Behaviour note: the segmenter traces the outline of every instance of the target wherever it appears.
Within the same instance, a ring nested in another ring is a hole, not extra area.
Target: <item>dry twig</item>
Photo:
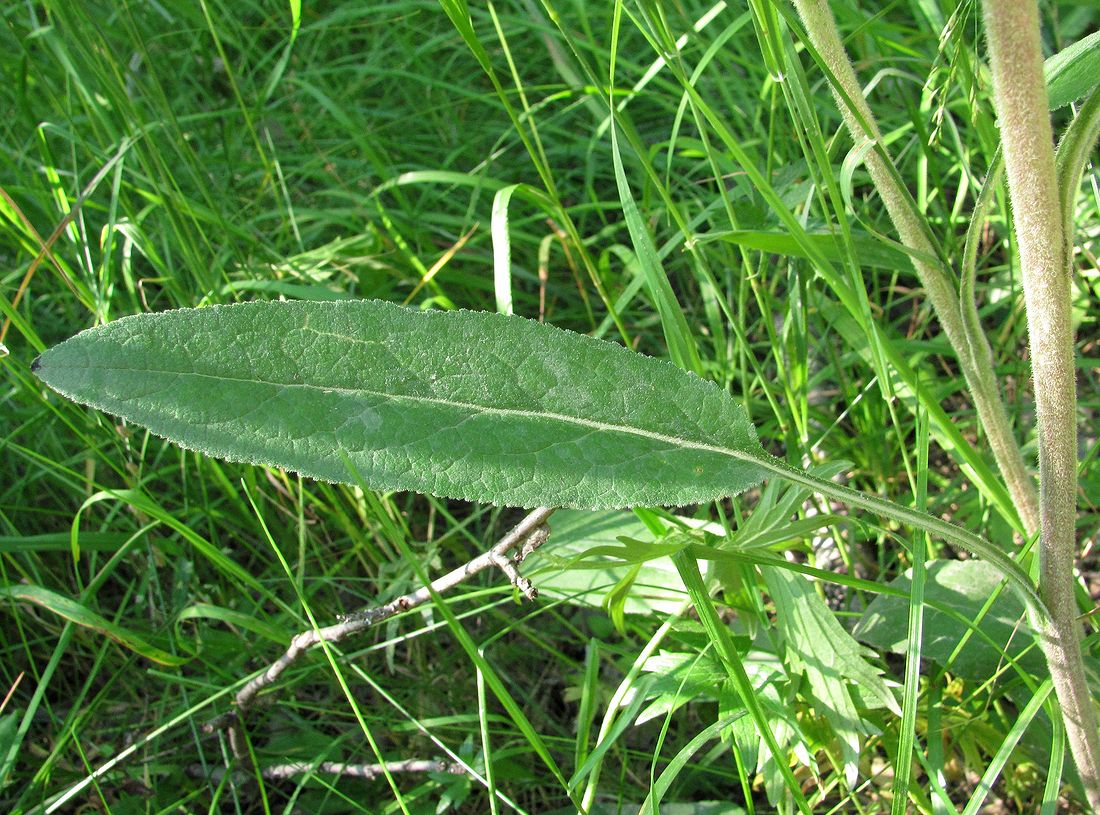
[[[264,671],[251,679],[236,695],[236,709],[215,719],[205,726],[207,733],[229,726],[231,741],[234,735],[232,725],[263,689],[274,683],[281,674],[313,646],[321,642],[337,643],[401,612],[418,607],[429,601],[433,594],[442,594],[482,571],[494,566],[502,570],[517,589],[530,599],[537,597],[537,590],[528,579],[519,574],[516,566],[548,538],[549,529],[546,523],[554,508],[538,508],[531,512],[496,543],[491,549],[434,581],[431,585],[401,596],[383,605],[359,610],[333,625],[303,631],[294,637],[285,653]]]
[[[350,764],[339,762],[323,762],[319,764],[300,762],[275,765],[262,768],[259,775],[268,780],[279,780],[307,774],[324,774],[345,777],[352,777],[370,780],[386,774],[443,772],[458,775],[465,773],[465,768],[459,764],[437,760],[414,760],[391,761],[384,764]],[[202,767],[195,766],[189,769],[189,775],[207,777],[214,783],[220,782],[230,770],[220,767],[212,769],[208,774]],[[244,782],[253,776],[238,770],[233,776]]]

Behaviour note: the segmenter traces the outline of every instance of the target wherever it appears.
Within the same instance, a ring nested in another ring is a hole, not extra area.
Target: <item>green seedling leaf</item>
[[[473,312],[420,312],[377,301],[344,302],[260,302],[132,316],[86,331],[41,355],[33,368],[45,383],[66,396],[144,426],[181,446],[235,461],[279,466],[326,481],[354,482],[353,472],[375,489],[412,490],[440,496],[525,507],[568,506],[589,509],[702,502],[737,493],[759,482],[765,474],[755,461],[764,456],[746,412],[720,388],[665,361],[644,357],[619,346],[523,319]]]

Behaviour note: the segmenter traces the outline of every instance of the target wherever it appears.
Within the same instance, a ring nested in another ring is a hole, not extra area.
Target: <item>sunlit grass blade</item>
[[[698,751],[709,741],[718,737],[721,731],[747,714],[743,711],[719,719],[702,730],[677,753],[661,773],[646,798],[640,811],[640,815],[649,815],[660,811],[661,800],[668,789]]]
[[[152,644],[142,635],[111,622],[81,603],[40,586],[28,585],[0,586],[0,597],[7,601],[31,603],[81,627],[89,629],[109,638],[140,655],[160,664],[176,666],[186,663],[189,658],[174,655]]]
[[[710,642],[715,649],[728,673],[760,736],[771,752],[774,761],[784,780],[786,788],[800,811],[807,814],[812,811],[789,765],[785,751],[781,749],[773,733],[768,714],[764,710],[756,696],[756,692],[744,667],[729,630],[719,617],[709,593],[706,589],[696,559],[685,549],[673,555],[673,559]]]
[[[920,699],[920,671],[924,633],[924,608],[925,598],[927,543],[925,536],[917,533],[912,544],[912,579],[909,599],[906,662],[904,677],[902,709],[897,754],[897,767],[893,793],[892,811],[894,815],[903,815],[908,809],[912,767],[912,755],[916,745],[916,731],[917,709]],[[928,447],[928,424],[923,415],[918,412],[917,443],[917,486],[916,505],[923,510],[927,497]]]

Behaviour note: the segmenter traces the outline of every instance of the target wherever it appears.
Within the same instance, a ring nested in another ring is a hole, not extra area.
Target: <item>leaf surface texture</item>
[[[755,463],[766,458],[745,411],[721,388],[666,362],[638,354],[616,345],[520,318],[484,312],[417,311],[379,301],[258,302],[131,316],[84,332],[41,355],[33,368],[44,382],[62,394],[142,426],[186,448],[230,460],[283,467],[320,480],[364,484],[379,490],[411,490],[445,497],[525,507],[562,506],[591,509],[695,503],[737,493],[759,482],[766,473]]]

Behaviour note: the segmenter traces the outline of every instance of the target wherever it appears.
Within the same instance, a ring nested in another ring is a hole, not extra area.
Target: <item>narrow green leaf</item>
[[[289,0],[289,6],[291,14],[291,43],[295,40],[300,29],[301,17],[301,0]]]
[[[807,581],[785,569],[772,567],[760,569],[775,604],[779,632],[786,646],[787,659],[793,672],[804,673],[826,719],[840,742],[848,788],[854,788],[858,777],[861,746],[873,730],[860,716],[851,689],[858,686],[864,703],[870,707],[885,707],[900,715],[901,710],[878,670],[865,659],[864,650],[841,625],[822,599]]]
[[[600,687],[600,639],[592,637],[586,646],[583,680],[580,687],[580,696],[578,709],[574,755],[574,769],[578,771],[587,758],[589,751],[589,740],[596,712]]]
[[[1075,200],[1081,187],[1081,181],[1100,134],[1100,86],[1099,84],[1079,106],[1076,116],[1063,133],[1055,155],[1058,175],[1059,196],[1062,208],[1063,226],[1067,257],[1072,257],[1075,232],[1074,223],[1076,211]]]
[[[736,648],[729,630],[719,617],[709,593],[704,584],[697,561],[685,549],[672,557],[710,642],[714,647],[731,681],[747,710],[758,732],[774,758],[776,768],[783,780],[788,792],[801,812],[809,813],[811,809],[787,762],[786,753],[779,745],[768,717]]]
[[[0,554],[28,552],[70,551],[72,547],[71,533],[65,532],[25,536],[17,535],[0,535]],[[103,532],[78,531],[79,548],[83,551],[116,551],[131,537],[127,534]]]
[[[643,671],[656,677],[647,685],[647,695],[652,701],[638,716],[635,724],[640,725],[659,717],[666,717],[688,703],[717,701],[737,694],[724,692],[723,683],[728,679],[726,671],[715,656],[712,649],[705,648],[692,653],[676,652],[663,650],[646,661]],[[738,696],[735,704],[741,704]]]
[[[605,756],[633,723],[648,697],[646,691],[648,684],[653,680],[647,675],[636,683],[630,700],[619,713],[609,734],[601,740],[588,755],[583,763],[568,781],[568,789],[575,791],[579,786],[602,762]]]
[[[749,530],[749,534],[743,534],[740,528],[727,545],[729,549],[740,551],[765,548],[789,542],[809,539],[816,533],[832,525],[846,520],[843,516],[829,514],[785,522],[756,530]]]
[[[697,347],[686,318],[664,269],[648,228],[641,215],[627,179],[618,141],[619,124],[617,120],[616,107],[611,105],[611,149],[616,183],[623,209],[623,214],[647,287],[658,313],[671,359],[682,368],[701,373],[702,366]],[[614,8],[609,70],[610,74],[610,86],[614,91],[622,6],[616,1]]]
[[[745,711],[739,711],[714,722],[693,737],[673,758],[662,772],[647,797],[640,811],[641,815],[650,815],[661,811],[660,803],[664,795],[678,776],[698,751],[709,741],[719,737],[723,729],[729,726],[745,715]]]
[[[746,412],[719,387],[663,361],[645,357],[622,347],[530,321],[490,313],[419,312],[375,300],[344,302],[260,302],[132,316],[82,333],[41,355],[33,368],[45,383],[69,397],[134,422],[189,449],[232,460],[278,466],[327,481],[352,482],[352,468],[373,488],[414,490],[435,495],[527,507],[547,505],[604,508],[700,502],[739,492],[759,482],[766,473],[754,460],[764,456]]]
[[[218,547],[194,531],[191,526],[175,517],[148,495],[138,490],[103,490],[88,497],[74,515],[70,536],[71,548],[79,554],[79,545],[84,539],[86,534],[79,531],[81,517],[86,510],[98,503],[106,501],[118,501],[150,516],[153,520],[170,528],[222,573],[250,587],[270,599],[274,599],[270,591],[249,572],[238,564]]]
[[[509,315],[513,314],[511,258],[511,248],[509,230],[509,205],[512,195],[521,185],[514,184],[497,191],[493,200],[491,220],[491,228],[494,262],[494,288],[498,313]]]
[[[1040,815],[1055,815],[1057,807],[1066,751],[1066,735],[1064,721],[1058,713],[1057,702],[1048,698],[1047,709],[1052,731],[1052,736],[1049,742],[1050,746],[1050,755],[1047,771],[1047,779],[1042,799],[1043,805],[1040,811]]]
[[[493,693],[527,741],[534,753],[538,755],[551,774],[563,787],[567,786],[566,780],[546,742],[532,723],[498,671],[494,668],[485,655],[485,645],[476,643],[447,603],[442,600],[425,573],[423,565],[418,562],[407,544],[402,538],[397,541],[401,551],[407,561],[413,563],[419,579],[431,595],[434,609],[443,617],[455,638],[479,673],[479,678]],[[569,795],[571,803],[578,804],[573,795]]]
[[[541,596],[601,608],[633,567],[620,557],[627,551],[619,542],[622,538],[648,541],[654,559],[637,561],[639,569],[628,595],[623,598],[623,614],[670,615],[683,605],[683,586],[674,567],[666,556],[671,549],[658,547],[652,540],[653,536],[634,513],[621,511],[591,512],[560,510],[553,516],[553,533],[549,540],[524,561],[523,572],[537,581]]]
[[[259,619],[253,614],[206,603],[193,603],[179,612],[176,619],[177,623],[188,620],[199,619],[215,620],[258,635],[284,646],[288,645],[292,637],[292,633]]]
[[[79,602],[39,586],[31,585],[0,586],[0,600],[32,603],[80,626],[97,632],[114,640],[124,647],[146,658],[163,665],[176,666],[186,663],[188,658],[173,655],[153,645],[141,636],[111,622]]]
[[[921,699],[920,685],[925,611],[926,559],[927,541],[923,535],[914,535],[912,550],[913,564],[908,614],[908,631],[901,714],[897,751],[897,767],[893,788],[892,815],[906,815],[912,791],[913,771],[912,759],[917,739],[917,714]],[[917,425],[916,504],[923,509],[926,503],[929,462],[929,423],[923,411],[917,411]]]
[[[989,793],[995,786],[1014,751],[1023,738],[1029,726],[1045,703],[1053,688],[1051,680],[1047,679],[1036,691],[1027,705],[1021,712],[1005,737],[1000,748],[989,763],[973,795],[964,809],[962,815],[976,815],[981,811]]]
[[[647,288],[659,314],[664,335],[672,359],[681,367],[688,370],[701,371],[702,367],[697,348],[683,311],[672,288],[648,229],[643,220],[626,177],[621,156],[618,148],[617,129],[614,124],[611,129],[613,165],[624,216]]]
[[[810,257],[804,247],[806,242],[812,244],[823,256],[835,261],[843,260],[846,249],[834,234],[820,232],[806,233],[803,243],[787,232],[759,230],[726,230],[711,232],[695,238],[697,243],[702,244],[719,241],[765,252],[803,258]],[[908,254],[903,248],[880,237],[863,232],[849,234],[848,239],[863,265],[906,271],[913,267]]]

